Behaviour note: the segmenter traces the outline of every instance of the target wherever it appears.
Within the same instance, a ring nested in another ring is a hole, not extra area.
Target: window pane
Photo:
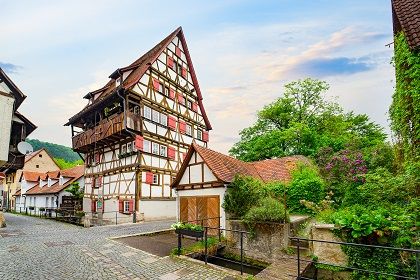
[[[151,142],[148,140],[144,140],[143,145],[144,151],[150,153],[151,151]]]
[[[202,131],[201,130],[197,130],[197,139],[202,140]]]
[[[165,126],[167,126],[167,115],[164,114],[160,114],[160,123]]]
[[[167,155],[167,147],[163,145],[161,145],[160,148],[160,156],[166,157]]]
[[[152,119],[154,122],[158,122],[159,124],[159,112],[158,112],[154,110],[152,110]]]
[[[152,143],[152,152],[153,154],[157,154],[158,156],[159,152],[159,144],[155,143]]]
[[[147,119],[151,119],[151,108],[146,106],[144,106],[143,112],[143,116]]]

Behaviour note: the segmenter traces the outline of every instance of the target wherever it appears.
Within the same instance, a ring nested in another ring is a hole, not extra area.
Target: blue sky
[[[258,109],[282,95],[282,88],[285,83],[309,76],[325,80],[332,85],[328,95],[338,101],[345,109],[367,114],[384,127],[388,127],[387,114],[394,86],[394,72],[390,63],[393,49],[384,46],[392,41],[391,9],[389,1],[310,1],[306,0],[282,1],[80,1],[0,1],[1,34],[0,49],[0,67],[4,68],[22,91],[28,96],[20,110],[39,126],[31,137],[46,141],[67,145],[71,144],[70,129],[62,125],[86,104],[82,98],[87,92],[99,88],[107,82],[107,78],[115,69],[128,65],[179,26],[183,28],[203,95],[205,106],[214,129],[211,133],[210,147],[225,153],[237,140],[239,131],[253,123]]]

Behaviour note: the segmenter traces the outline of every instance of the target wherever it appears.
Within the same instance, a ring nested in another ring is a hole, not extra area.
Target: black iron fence
[[[288,275],[294,277],[298,277],[295,279],[300,279],[311,280],[316,279],[316,274],[314,278],[311,278],[304,273],[301,268],[301,264],[306,266],[310,263],[317,265],[324,265],[353,272],[363,273],[367,275],[374,275],[377,277],[391,277],[386,279],[401,279],[420,280],[420,250],[416,249],[412,249],[392,247],[354,243],[333,241],[310,239],[306,238],[292,237],[290,239],[295,242],[297,249],[297,258],[293,258],[297,260],[297,275]],[[365,269],[360,268],[352,266],[339,265],[332,263],[321,262],[307,259],[301,257],[300,250],[303,243],[308,243],[308,242],[313,244],[316,243],[335,244],[344,247],[348,246],[353,247],[358,247],[365,248],[371,250],[390,250],[402,253],[410,254],[415,260],[415,267],[413,267],[412,272],[416,275],[401,275],[380,271]],[[377,278],[380,279],[384,279],[386,278]]]
[[[246,251],[244,244],[245,240],[250,234],[250,232],[230,229],[226,229],[219,227],[212,227],[204,225],[201,233],[178,231],[178,255],[180,255],[182,251],[182,240],[185,235],[201,240],[204,244],[204,251],[200,255],[195,257],[205,262],[205,264],[211,263],[240,271],[241,275],[244,273],[252,274],[253,267],[246,262]],[[201,222],[198,224],[204,224],[202,220],[216,219],[221,217],[219,217],[204,219],[190,221],[192,222]],[[224,253],[220,254],[221,251],[228,252],[226,255]],[[229,234],[230,237],[226,238]]]

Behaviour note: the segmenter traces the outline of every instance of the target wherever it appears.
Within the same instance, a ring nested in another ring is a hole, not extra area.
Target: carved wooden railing
[[[112,116],[99,122],[94,128],[85,131],[76,135],[72,139],[73,149],[78,150],[82,150],[81,148],[102,140],[110,136],[121,132],[124,128],[124,113],[120,113],[120,114]]]

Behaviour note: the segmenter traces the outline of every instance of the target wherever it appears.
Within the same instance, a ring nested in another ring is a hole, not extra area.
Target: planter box
[[[203,237],[204,233],[203,231],[196,231],[184,229],[177,229],[176,228],[175,233],[183,235],[188,236],[199,238]]]

